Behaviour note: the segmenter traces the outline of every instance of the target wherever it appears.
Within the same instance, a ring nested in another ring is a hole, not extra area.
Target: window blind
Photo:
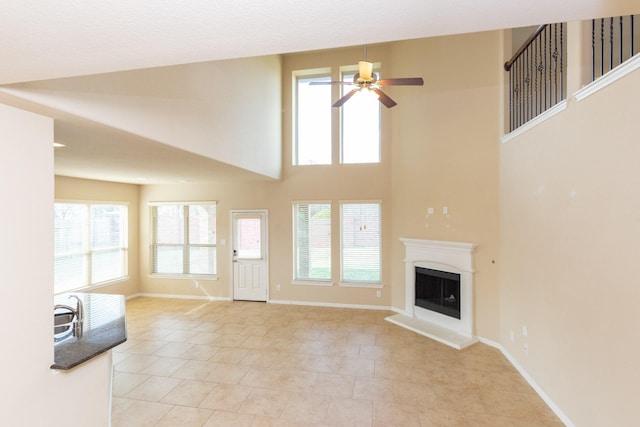
[[[183,275],[216,275],[216,203],[185,203],[151,205],[152,242],[151,247],[151,271],[156,274]]]
[[[341,208],[341,278],[343,282],[355,282],[380,283],[381,279],[381,203],[362,202],[364,203],[342,203]]]
[[[126,205],[120,204],[57,203],[54,206],[54,292],[58,293],[70,290],[89,286],[125,277],[127,273],[127,232],[128,210]]]
[[[327,203],[298,203],[293,206],[294,224],[294,280],[331,280],[331,205]]]

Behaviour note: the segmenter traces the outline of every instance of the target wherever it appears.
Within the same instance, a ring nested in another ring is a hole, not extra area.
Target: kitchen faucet
[[[83,333],[83,327],[84,315],[83,304],[81,300],[78,296],[74,295],[70,295],[68,299],[75,298],[77,302],[75,309],[69,305],[59,304],[55,305],[53,309],[65,309],[70,311],[75,314],[75,319],[73,322],[73,335],[78,339],[82,337]]]

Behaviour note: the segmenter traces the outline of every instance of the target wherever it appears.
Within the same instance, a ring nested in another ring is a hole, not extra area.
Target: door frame
[[[269,302],[270,294],[270,283],[269,276],[270,272],[269,241],[269,234],[268,209],[233,209],[229,211],[230,213],[230,243],[228,247],[229,258],[230,286],[231,301],[235,301],[234,270],[234,257],[233,253],[235,244],[235,231],[234,214],[257,214],[264,215],[264,234],[263,238],[264,254],[264,258],[266,265],[266,275],[267,279],[266,290],[266,298],[265,302]]]

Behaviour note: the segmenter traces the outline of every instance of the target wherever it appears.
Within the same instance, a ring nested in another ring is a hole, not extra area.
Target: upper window
[[[381,204],[377,202],[343,202],[341,206],[341,281],[345,283],[381,283]]]
[[[294,280],[308,280],[331,281],[331,203],[294,203],[293,207],[294,241]]]
[[[54,292],[58,293],[99,284],[125,278],[127,274],[127,232],[128,210],[126,205],[119,204],[54,203]]]
[[[151,273],[166,275],[216,275],[216,203],[163,203],[151,205],[152,227],[151,252]]]
[[[367,90],[358,92],[341,107],[342,120],[341,127],[341,163],[380,163],[380,103],[375,93]],[[341,80],[352,83],[355,73],[352,71],[343,73]],[[354,87],[344,84],[342,94],[343,96]],[[375,74],[379,72],[374,69]]]
[[[308,85],[313,81],[330,82],[330,74],[313,76],[297,76],[296,95],[296,110],[295,139],[293,161],[293,165],[322,165],[331,164],[332,151],[331,146],[331,85]]]
[[[340,91],[332,84],[310,85],[309,82],[331,82],[331,71],[327,70],[307,70],[295,72],[295,102],[293,165],[327,165],[332,163],[332,148],[340,146],[340,163],[346,164],[361,163],[379,163],[381,158],[380,104],[375,93],[368,91],[359,91],[340,108],[340,122],[332,121],[332,95],[342,96],[355,87],[348,85],[340,85]],[[352,82],[357,69],[355,66],[341,67],[341,80],[347,82]],[[334,141],[332,135],[340,135],[340,141]],[[379,74],[379,69],[374,69],[375,74]]]

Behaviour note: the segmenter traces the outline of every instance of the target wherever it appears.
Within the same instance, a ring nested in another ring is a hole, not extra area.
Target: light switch
[[[430,207],[430,209],[429,207],[427,213],[430,215],[434,214],[434,208]]]
[[[444,206],[442,210],[443,214],[446,215],[448,214],[448,207]]]

